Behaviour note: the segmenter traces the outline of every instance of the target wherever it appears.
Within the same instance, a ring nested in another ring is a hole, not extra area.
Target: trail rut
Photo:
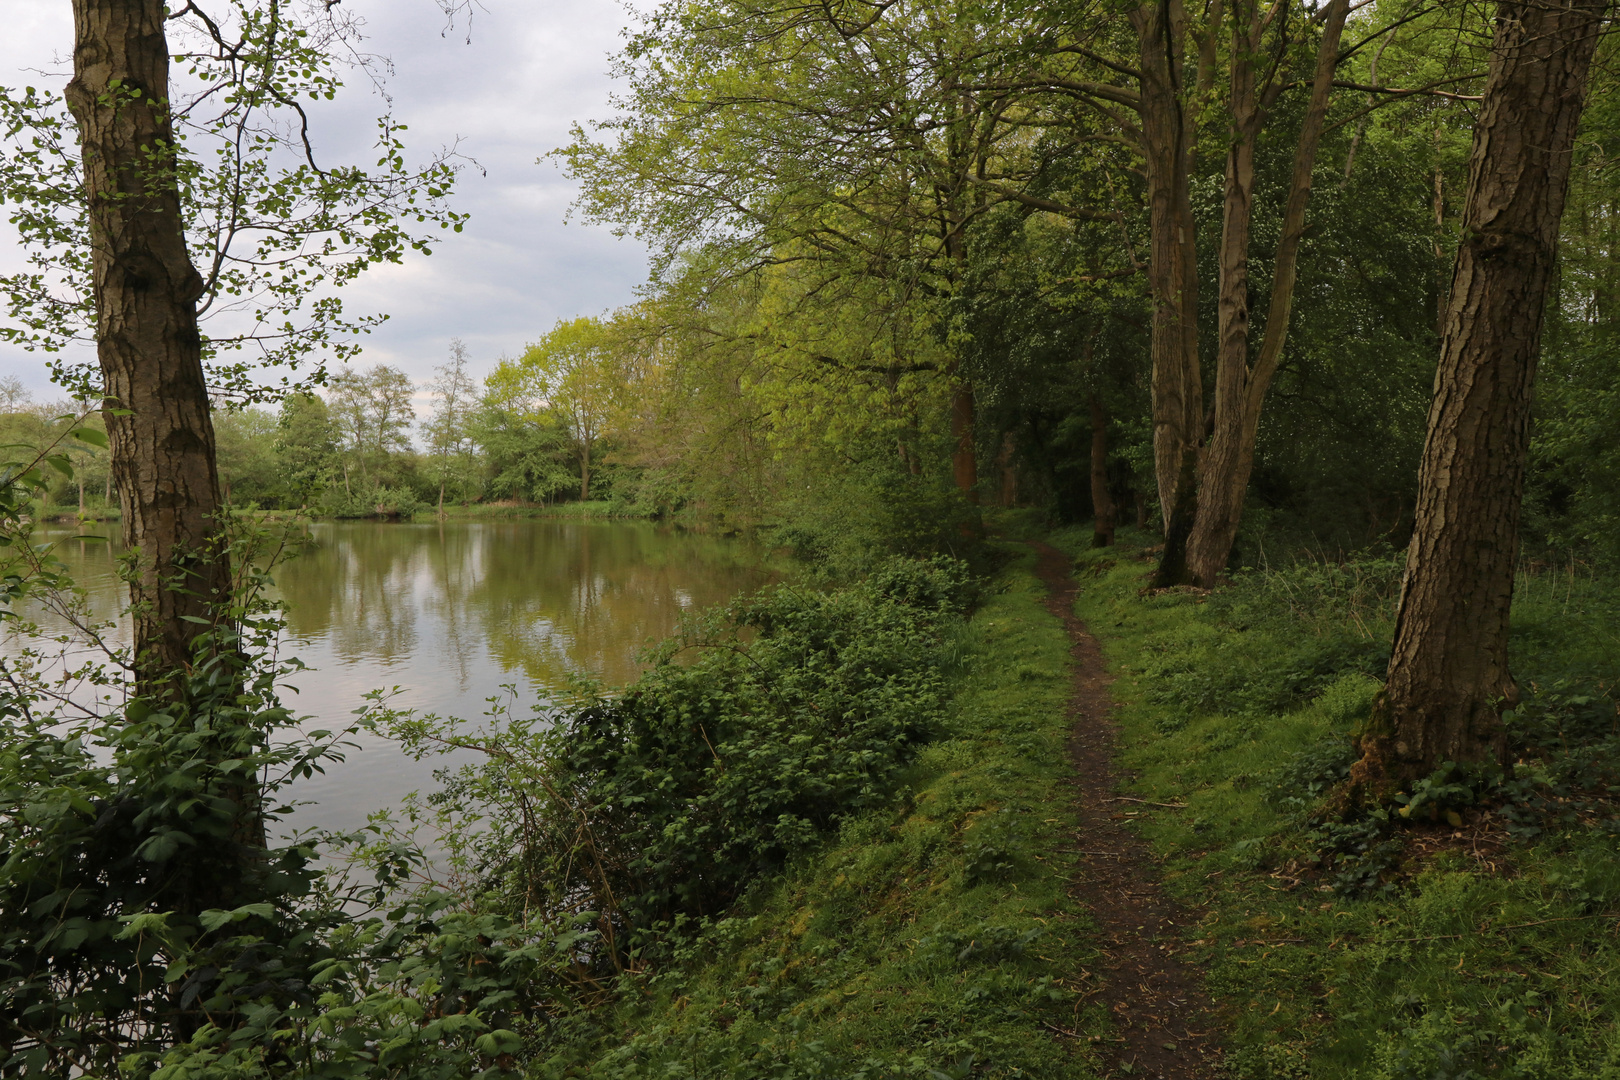
[[[1075,768],[1079,831],[1075,839],[1081,871],[1070,892],[1089,909],[1099,927],[1105,966],[1097,993],[1117,1024],[1114,1039],[1102,1045],[1103,1077],[1157,1077],[1166,1080],[1207,1080],[1217,1075],[1220,1058],[1213,1003],[1203,989],[1201,970],[1182,959],[1182,930],[1193,918],[1164,892],[1149,846],[1124,824],[1131,802],[1116,795],[1120,775],[1114,764],[1116,729],[1111,719],[1110,679],[1098,643],[1072,611],[1077,591],[1070,558],[1047,544],[1036,544],[1038,575],[1048,588],[1047,608],[1062,619],[1070,640],[1075,673],[1068,707],[1072,722],[1068,750]]]

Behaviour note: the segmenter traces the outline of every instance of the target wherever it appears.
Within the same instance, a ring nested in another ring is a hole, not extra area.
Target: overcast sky
[[[472,216],[463,234],[445,236],[430,258],[411,253],[401,265],[375,269],[343,291],[350,313],[384,311],[392,318],[365,339],[359,366],[389,362],[422,381],[444,360],[451,337],[463,338],[481,377],[501,354],[514,355],[561,318],[597,313],[629,302],[646,274],[646,259],[637,242],[615,238],[606,228],[563,221],[575,189],[552,163],[536,164],[536,158],[567,141],[570,124],[607,116],[611,82],[605,72],[629,15],[616,0],[483,0],[468,33],[465,21],[449,32],[435,0],[344,0],[344,7],[365,17],[369,49],[392,58],[396,72],[389,83],[396,118],[409,125],[408,145],[424,156],[454,140],[488,172],[465,171],[454,207]],[[73,44],[69,0],[0,0],[0,83],[62,89]],[[375,119],[383,105],[361,78],[339,95],[342,106],[319,118],[318,149],[331,161],[369,162]],[[39,356],[0,344],[0,375],[19,374],[39,398],[54,396]],[[0,222],[0,268],[20,268],[14,234]]]

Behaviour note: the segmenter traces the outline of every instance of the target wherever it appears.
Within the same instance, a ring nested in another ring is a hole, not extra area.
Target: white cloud
[[[402,265],[379,268],[345,290],[345,306],[352,312],[385,311],[392,318],[365,340],[359,366],[388,362],[423,380],[443,361],[453,336],[467,342],[479,376],[502,354],[514,355],[559,319],[598,312],[629,302],[647,273],[644,251],[636,241],[616,238],[606,229],[562,221],[575,190],[553,163],[535,160],[568,140],[570,125],[609,114],[608,55],[618,47],[625,13],[616,0],[572,0],[568,3],[483,0],[468,44],[465,23],[444,34],[444,17],[433,0],[346,0],[345,6],[366,18],[369,48],[392,59],[396,73],[388,85],[395,117],[409,125],[408,146],[423,155],[455,142],[488,172],[466,171],[455,208],[473,215],[462,234],[446,234],[429,258],[412,253]],[[21,70],[47,68],[71,53],[71,21],[69,0],[32,0],[7,4],[7,34],[0,38],[0,83],[60,87],[65,76],[44,77]],[[317,118],[319,149],[332,160],[367,160],[380,101],[360,77]],[[43,397],[51,392],[39,356],[0,346],[0,373],[18,373]],[[0,231],[0,268],[20,264],[13,237]]]

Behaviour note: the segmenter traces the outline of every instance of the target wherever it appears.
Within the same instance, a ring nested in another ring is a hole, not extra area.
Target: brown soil
[[[1116,729],[1111,720],[1110,680],[1098,643],[1072,611],[1077,590],[1070,558],[1047,544],[1037,544],[1037,574],[1048,587],[1047,608],[1062,619],[1070,637],[1075,670],[1069,708],[1073,723],[1068,749],[1074,766],[1080,832],[1076,835],[1081,871],[1071,893],[1088,908],[1099,928],[1105,967],[1101,986],[1094,993],[1115,1017],[1116,1035],[1100,1046],[1104,1077],[1157,1077],[1166,1080],[1202,1080],[1216,1075],[1220,1059],[1214,1005],[1203,988],[1202,971],[1178,957],[1185,948],[1182,929],[1195,920],[1164,893],[1151,850],[1125,822],[1137,812],[1138,802],[1116,794],[1121,776],[1113,763]]]

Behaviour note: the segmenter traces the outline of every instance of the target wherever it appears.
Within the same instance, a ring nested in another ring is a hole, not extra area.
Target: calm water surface
[[[491,523],[319,524],[312,526],[314,545],[274,575],[290,610],[290,654],[313,668],[290,680],[299,691],[286,697],[289,707],[327,727],[344,723],[371,690],[399,687],[395,705],[462,717],[480,716],[504,684],[516,684],[526,699],[562,685],[570,673],[589,673],[617,686],[633,679],[640,670],[637,657],[648,644],[672,632],[683,612],[722,603],[769,581],[756,549],[736,541],[696,536],[644,523],[539,520]],[[294,797],[314,803],[298,812],[297,825],[350,828],[363,824],[367,811],[395,804],[408,791],[431,787],[433,762],[415,763],[385,740],[372,738],[321,777],[296,785]],[[113,574],[113,553],[106,544],[68,541],[57,546],[100,614],[109,617],[118,609],[121,589]]]

